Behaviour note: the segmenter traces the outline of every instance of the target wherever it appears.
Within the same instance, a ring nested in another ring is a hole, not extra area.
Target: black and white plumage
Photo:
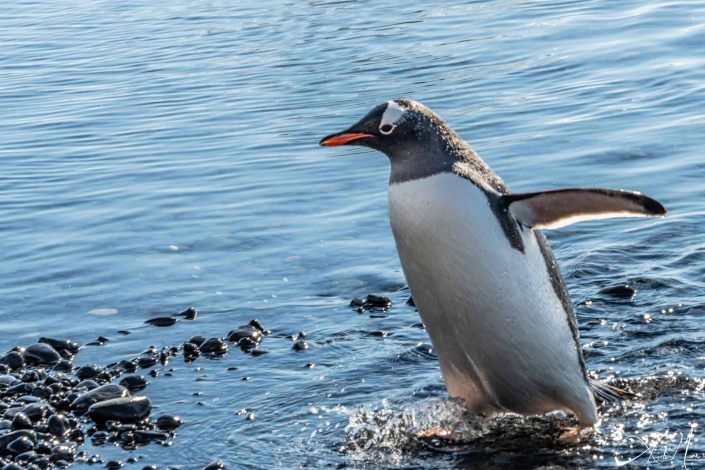
[[[416,101],[403,99],[384,102],[347,130],[322,139],[321,146],[362,145],[384,152],[390,159],[389,216],[403,270],[415,302],[438,355],[445,384],[451,396],[463,398],[475,413],[512,412],[530,416],[560,409],[574,413],[581,429],[597,422],[594,394],[601,396],[610,390],[589,381],[579,341],[577,323],[568,292],[551,250],[540,228],[554,228],[581,220],[630,216],[663,216],[666,212],[661,203],[635,192],[600,189],[575,189],[515,194],[470,147],[438,115]]]

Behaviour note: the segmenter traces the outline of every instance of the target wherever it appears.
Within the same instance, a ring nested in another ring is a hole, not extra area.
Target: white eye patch
[[[402,107],[394,101],[392,100],[387,102],[387,107],[382,116],[379,128],[380,133],[384,135],[388,135],[392,133],[396,127],[396,123],[400,120],[406,109]]]

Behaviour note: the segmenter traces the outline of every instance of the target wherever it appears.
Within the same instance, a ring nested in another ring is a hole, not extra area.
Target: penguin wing
[[[602,219],[618,217],[647,217],[662,216],[666,215],[666,210],[660,203],[653,199],[636,192],[621,190],[589,188],[576,188],[527,193],[518,193],[503,195],[502,199],[512,216],[523,226],[531,228],[559,228],[579,221]]]

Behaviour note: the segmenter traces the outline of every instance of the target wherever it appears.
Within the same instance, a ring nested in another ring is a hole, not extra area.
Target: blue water
[[[220,336],[255,317],[274,332],[262,345],[270,354],[253,358],[234,349],[221,360],[171,361],[172,375],[153,378],[145,391],[161,412],[179,413],[185,421],[171,447],[145,446],[131,453],[112,447],[83,447],[106,458],[144,457],[140,462],[198,468],[219,457],[233,468],[354,466],[461,467],[477,465],[611,465],[624,452],[623,437],[635,433],[673,445],[696,424],[695,438],[702,432],[705,284],[705,3],[685,0],[422,2],[278,1],[78,2],[11,2],[0,16],[0,208],[0,349],[33,342],[41,335],[65,336],[86,344],[101,334],[112,340],[102,347],[85,346],[76,361],[104,363],[133,356],[148,346],[175,345],[193,335]],[[620,377],[654,397],[604,412],[598,436],[583,446],[566,448],[538,442],[525,431],[541,421],[492,420],[489,433],[462,449],[429,449],[412,442],[413,427],[453,418],[435,357],[416,344],[429,341],[408,298],[387,220],[386,195],[388,164],[384,156],[362,149],[319,149],[316,142],[324,135],[347,127],[379,102],[396,97],[414,97],[442,115],[516,191],[573,186],[599,186],[637,189],[661,201],[671,211],[666,219],[592,222],[548,233],[576,306],[589,368],[601,378]],[[359,315],[348,306],[350,299],[371,293],[390,296],[395,304],[386,316]],[[142,324],[153,315],[174,313],[192,304],[200,310],[198,320],[159,329]],[[633,300],[605,300],[596,295],[601,288],[626,282],[639,289]],[[304,330],[313,348],[295,352],[286,336]],[[705,465],[705,447],[694,441],[688,466]],[[253,421],[235,413],[244,407],[256,413]]]

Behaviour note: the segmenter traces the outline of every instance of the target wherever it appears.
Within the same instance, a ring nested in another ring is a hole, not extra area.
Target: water
[[[134,356],[149,345],[175,345],[194,334],[219,335],[255,317],[274,332],[262,344],[271,354],[253,358],[234,349],[222,360],[172,361],[173,375],[152,378],[146,392],[161,412],[179,413],[186,420],[171,448],[149,445],[130,454],[116,447],[83,447],[106,458],[144,456],[143,462],[199,468],[218,456],[235,468],[312,466],[429,467],[579,465],[613,466],[615,456],[649,461],[627,436],[638,433],[673,449],[694,425],[687,463],[691,469],[705,463],[702,429],[705,286],[703,114],[705,107],[705,4],[690,1],[432,2],[318,2],[186,1],[171,5],[135,0],[123,2],[21,2],[5,5],[0,21],[1,224],[0,349],[31,343],[40,335],[66,336],[84,343],[102,334],[112,340],[102,347],[85,347],[76,361],[105,363]],[[516,191],[569,186],[623,187],[642,191],[660,200],[670,211],[668,219],[595,222],[571,226],[548,234],[576,305],[588,366],[601,378],[617,377],[649,398],[625,406],[602,408],[603,424],[595,437],[579,447],[560,446],[549,438],[559,420],[504,418],[478,424],[467,446],[435,448],[413,438],[414,430],[453,421],[458,410],[446,397],[436,360],[421,343],[429,341],[407,297],[386,214],[387,159],[366,149],[318,149],[319,137],[347,127],[379,102],[404,95],[419,100],[444,116]],[[395,304],[386,316],[360,315],[347,306],[351,298],[371,293],[390,296]],[[192,304],[202,312],[197,320],[159,329],[142,324],[150,316],[177,312]],[[597,297],[600,288],[626,282],[639,289],[634,300],[616,301]],[[304,329],[313,348],[295,353],[287,336]],[[683,447],[673,462],[651,464],[682,467]],[[244,407],[256,413],[254,421],[236,413]]]

